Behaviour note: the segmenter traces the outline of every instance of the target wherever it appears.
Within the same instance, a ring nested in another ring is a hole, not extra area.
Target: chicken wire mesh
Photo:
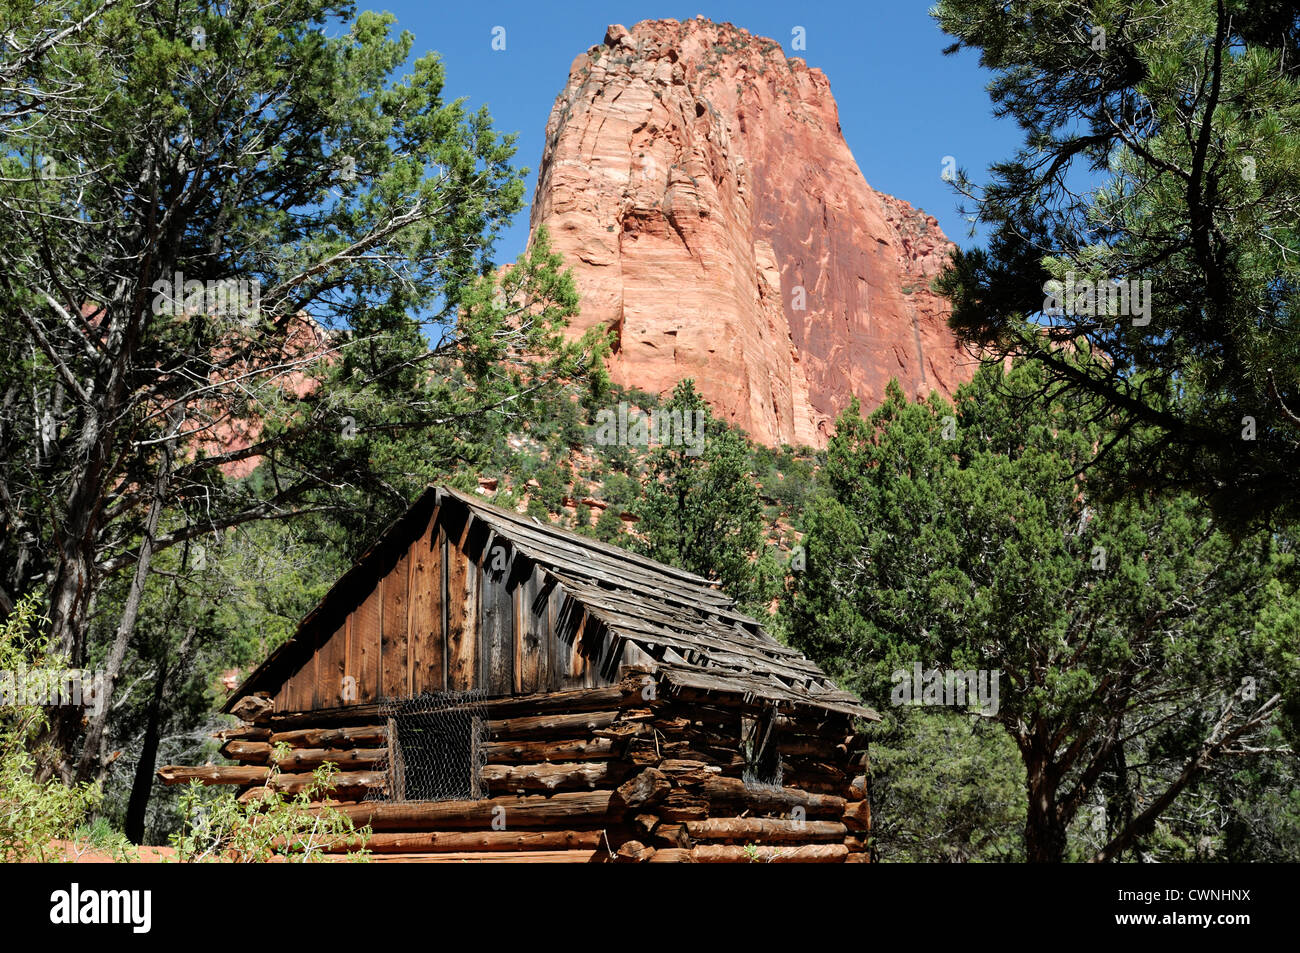
[[[382,789],[373,787],[367,792],[366,800],[405,801],[470,800],[487,796],[480,776],[487,761],[488,720],[485,693],[481,691],[427,693],[384,701],[379,708],[388,730],[387,758],[375,768],[386,773],[387,783]]]

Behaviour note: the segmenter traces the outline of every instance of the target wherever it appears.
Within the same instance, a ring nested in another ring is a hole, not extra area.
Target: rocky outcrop
[[[550,117],[530,225],[548,227],[556,247],[573,267],[583,306],[572,333],[603,324],[615,332],[611,372],[616,382],[659,393],[690,376],[718,413],[762,442],[825,445],[834,417],[855,394],[868,406],[878,403],[891,376],[911,395],[950,391],[972,374],[974,361],[959,349],[946,324],[947,304],[927,289],[952,247],[933,218],[868,186],[843,138],[829,82],[822,72],[784,54],[779,44],[725,24],[698,19],[645,21],[631,29],[611,25],[603,42],[577,57]]]

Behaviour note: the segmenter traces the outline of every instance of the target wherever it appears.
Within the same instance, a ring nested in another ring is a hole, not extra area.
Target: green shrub
[[[288,745],[277,745],[272,758],[273,766],[261,799],[241,804],[232,791],[213,792],[194,780],[182,795],[183,825],[170,839],[179,862],[266,862],[277,856],[292,862],[315,862],[328,859],[324,848],[339,843],[357,845],[346,853],[347,860],[368,860],[369,852],[365,845],[371,833],[370,827],[356,828],[348,816],[329,806],[312,800],[332,790],[338,766],[328,762],[315,770],[311,784],[290,799],[272,786],[280,771],[273,765],[289,751]]]
[[[611,505],[602,511],[595,524],[593,532],[596,538],[604,542],[621,545],[620,539],[624,533],[623,521],[615,507]]]
[[[58,852],[52,849],[51,842],[60,839],[77,839],[77,827],[102,802],[102,792],[97,785],[66,786],[58,780],[39,781],[35,775],[35,761],[30,750],[46,725],[44,710],[39,706],[14,704],[18,699],[7,699],[0,711],[0,862],[29,861],[47,862],[56,859]],[[30,672],[43,667],[60,667],[61,660],[49,654],[47,642],[35,633],[46,620],[39,612],[37,596],[32,595],[20,601],[0,626],[0,670],[11,673],[24,669]]]

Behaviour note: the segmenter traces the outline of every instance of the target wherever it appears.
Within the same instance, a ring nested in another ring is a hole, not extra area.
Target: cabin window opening
[[[741,716],[741,749],[745,762],[742,779],[746,786],[753,787],[782,786],[782,770],[778,734],[778,716],[775,708],[769,706],[756,713]]]
[[[448,692],[426,694],[392,701],[384,705],[387,729],[387,772],[386,799],[400,801],[476,800],[486,796],[482,779],[482,770],[486,763],[487,721],[484,692]]]

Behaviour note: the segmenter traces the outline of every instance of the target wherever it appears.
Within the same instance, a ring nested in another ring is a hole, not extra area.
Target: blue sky
[[[965,247],[977,241],[968,237],[969,224],[957,213],[959,198],[940,177],[943,158],[950,155],[979,183],[989,163],[1009,156],[1019,140],[1013,122],[993,119],[985,87],[989,77],[971,52],[945,57],[941,51],[950,41],[928,14],[929,4],[920,0],[859,0],[855,2],[669,2],[533,2],[451,3],[410,0],[357,0],[358,7],[390,11],[415,38],[414,56],[436,49],[446,64],[448,98],[466,96],[471,107],[487,104],[499,131],[519,133],[515,164],[530,168],[526,195],[531,202],[548,116],[574,57],[602,39],[607,24],[663,18],[688,19],[700,14],[781,42],[787,54],[799,56],[828,74],[845,138],[868,182],[878,190],[898,196],[936,216],[947,236]],[[497,262],[514,260],[526,243],[528,215],[524,211],[498,244]],[[791,49],[792,29],[804,26],[807,50]],[[492,50],[493,27],[505,27],[505,51]]]

